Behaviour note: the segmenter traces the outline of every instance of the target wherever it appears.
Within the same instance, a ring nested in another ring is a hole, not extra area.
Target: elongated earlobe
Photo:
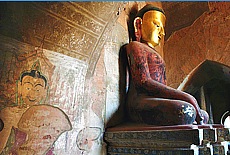
[[[135,33],[136,41],[139,41],[140,43],[141,35],[141,31],[142,19],[140,17],[136,17],[134,20],[134,27]]]
[[[22,92],[21,88],[22,89],[21,83],[19,80],[17,83],[17,105],[20,106],[22,102],[22,93],[20,92]]]

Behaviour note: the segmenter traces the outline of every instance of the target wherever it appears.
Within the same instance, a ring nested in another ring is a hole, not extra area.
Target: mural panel
[[[88,154],[92,153],[96,154],[100,154],[100,148],[103,144],[102,136],[104,124],[105,88],[103,84],[103,91],[95,90],[102,96],[95,96],[95,101],[91,94],[90,88],[96,86],[89,81],[94,81],[101,88],[102,85],[93,77],[97,76],[94,72],[105,43],[110,36],[110,31],[118,17],[124,3],[120,2],[88,2],[84,3],[78,2],[69,2],[15,3],[3,2],[0,7],[1,24],[0,39],[0,108],[1,117],[7,118],[4,122],[5,126],[1,132],[7,132],[7,136],[4,136],[4,143],[1,144],[1,151],[6,154],[10,152],[34,154]],[[37,139],[41,136],[37,128],[44,131],[39,122],[40,119],[48,122],[56,116],[48,111],[55,111],[59,121],[65,121],[63,130],[59,130],[59,135],[53,135],[54,131],[48,128],[54,128],[56,124],[44,125],[49,133],[41,137],[50,141],[46,148],[29,145],[28,141],[35,141],[35,133],[30,133],[36,129]],[[30,119],[38,120],[36,125],[31,122],[28,126],[22,126],[23,122],[30,122]],[[46,119],[38,112],[47,111],[46,115],[51,117]],[[36,48],[43,41],[45,45]],[[98,71],[99,77],[106,78]],[[31,116],[25,120],[22,116]],[[37,111],[37,115],[31,115]],[[102,84],[104,79],[100,79]],[[16,113],[15,117],[12,113]],[[101,56],[102,63],[104,63]]]
[[[0,132],[0,153],[3,155],[7,155],[11,153],[16,154],[47,154],[52,155],[55,151],[60,153],[59,147],[62,146],[61,151],[66,153],[79,152],[76,141],[78,133],[83,128],[85,121],[86,113],[88,106],[87,104],[83,104],[85,73],[86,75],[87,65],[74,58],[69,57],[61,54],[43,49],[42,46],[35,48],[12,39],[1,36],[0,50],[1,56],[0,62],[1,66],[0,71],[1,75],[0,82],[0,117],[4,124],[4,128]],[[71,148],[75,148],[75,150],[71,150]]]

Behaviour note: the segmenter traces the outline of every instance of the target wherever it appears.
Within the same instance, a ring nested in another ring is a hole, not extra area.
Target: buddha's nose
[[[161,37],[162,36],[165,36],[165,32],[163,27],[160,32]]]

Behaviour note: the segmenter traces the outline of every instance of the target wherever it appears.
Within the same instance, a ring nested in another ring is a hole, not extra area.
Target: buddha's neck
[[[156,47],[154,45],[148,42],[147,41],[147,45],[154,49]]]
[[[152,43],[142,40],[141,41],[141,42],[146,44],[150,47],[154,49],[155,49],[156,45],[153,45]]]

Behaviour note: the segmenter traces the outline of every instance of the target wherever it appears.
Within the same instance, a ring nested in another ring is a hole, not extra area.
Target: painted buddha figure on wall
[[[134,21],[134,25],[136,41],[130,42],[125,48],[127,53],[129,76],[129,86],[127,94],[127,99],[126,103],[128,112],[129,119],[135,122],[156,125],[174,125],[197,124],[205,124],[208,120],[208,115],[206,111],[201,110],[195,98],[191,95],[182,91],[172,88],[166,85],[165,65],[164,61],[154,48],[159,45],[165,34],[164,27],[166,18],[164,12],[160,9],[148,4],[138,12]]]

